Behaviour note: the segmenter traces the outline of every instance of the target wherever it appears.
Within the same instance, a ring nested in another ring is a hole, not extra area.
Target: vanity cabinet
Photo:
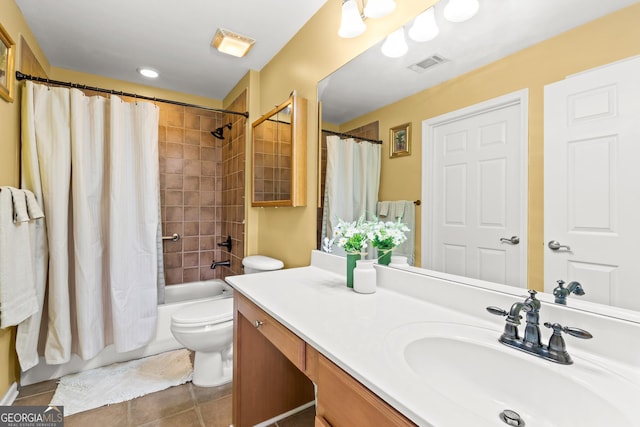
[[[237,291],[234,296],[234,344],[233,423],[234,427],[252,426],[314,400],[314,382],[317,386],[316,416],[315,427],[327,427],[416,426],[413,423],[320,353]]]

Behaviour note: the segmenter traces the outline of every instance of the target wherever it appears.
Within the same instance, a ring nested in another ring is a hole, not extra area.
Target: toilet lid
[[[233,319],[233,298],[219,299],[190,304],[176,311],[172,316],[172,322],[175,324],[186,324],[192,326],[197,326],[209,324],[215,324],[225,322]]]
[[[282,269],[284,265],[282,261],[277,259],[265,256],[259,255],[254,255],[243,258],[242,263],[244,267],[265,271],[269,271]]]

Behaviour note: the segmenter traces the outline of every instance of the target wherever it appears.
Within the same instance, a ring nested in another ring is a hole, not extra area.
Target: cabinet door
[[[267,329],[267,334],[257,328],[256,329],[254,311],[249,310],[249,319],[239,309],[239,294],[235,293],[233,392],[233,426],[238,427],[250,427],[314,400],[314,391],[313,384],[296,365],[277,348],[284,348],[294,360],[299,360],[299,346],[286,344],[282,346],[280,341],[283,337],[278,329]],[[280,344],[276,345],[269,339],[273,337]],[[301,355],[304,361],[304,346]],[[251,305],[255,310],[259,310],[255,305]],[[277,324],[288,332],[283,325]],[[287,338],[284,343],[290,342]]]
[[[320,355],[318,369],[318,389],[316,427],[369,427],[374,426],[378,427],[393,426],[403,427],[416,425],[413,423],[323,356]]]

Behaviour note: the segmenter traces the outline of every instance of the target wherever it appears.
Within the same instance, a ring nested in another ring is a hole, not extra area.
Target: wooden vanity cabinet
[[[317,393],[315,427],[353,427],[416,426],[412,422],[386,403],[303,340],[270,316],[237,291],[234,296],[234,342],[233,427],[249,427],[314,400],[313,383],[317,385]]]

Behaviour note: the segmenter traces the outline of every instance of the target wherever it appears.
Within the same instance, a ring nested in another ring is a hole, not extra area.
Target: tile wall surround
[[[176,232],[182,237],[178,242],[164,241],[163,245],[165,278],[167,285],[219,278],[223,278],[227,275],[242,273],[235,267],[241,265],[244,245],[244,163],[245,117],[237,115],[232,115],[195,108],[159,103],[160,109],[159,136],[161,211],[163,235],[169,236]],[[231,234],[233,241],[232,273],[227,267],[210,268],[212,260],[221,261],[230,259],[225,248],[216,245],[226,239]],[[211,131],[229,122],[234,125],[231,130],[225,128],[224,141],[211,136]],[[244,93],[228,108],[235,111],[245,111]]]
[[[231,260],[231,268],[221,268],[221,278],[232,275],[243,274],[242,261],[244,253],[245,188],[246,138],[247,119],[242,116],[227,114],[225,123],[232,123],[231,131],[225,133],[225,139],[222,143],[222,186],[221,190],[222,206],[222,234],[221,239],[225,240],[228,236],[232,236],[232,250],[230,254],[225,247],[220,253],[218,260]],[[242,112],[247,111],[246,91],[245,89],[227,109]]]

